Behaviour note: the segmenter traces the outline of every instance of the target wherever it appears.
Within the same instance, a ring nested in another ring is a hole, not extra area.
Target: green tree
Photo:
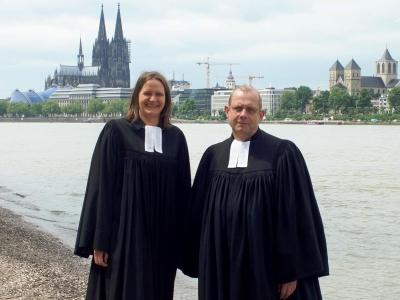
[[[98,99],[91,99],[89,102],[87,109],[87,111],[89,114],[96,115],[103,110],[105,106],[102,100]]]
[[[217,119],[220,120],[227,120],[227,117],[225,112],[222,108],[220,111],[219,109],[219,114]]]
[[[400,111],[400,87],[395,87],[391,89],[388,96],[388,101],[390,108],[396,111]]]
[[[83,109],[80,103],[75,102],[63,107],[62,110],[63,113],[72,116],[76,116],[80,115],[83,111]]]
[[[356,99],[356,105],[358,112],[364,113],[362,112],[368,112],[372,110],[372,104],[371,100],[373,99],[375,95],[373,90],[371,89],[362,89],[359,96]]]
[[[25,103],[18,102],[16,103],[10,103],[7,109],[7,113],[15,117],[19,117],[26,116],[30,115],[30,109],[29,105]]]
[[[303,114],[306,110],[307,103],[308,105],[313,96],[313,92],[312,91],[309,87],[305,86],[301,86],[296,90],[295,94],[297,102],[297,109],[301,111]]]
[[[7,112],[7,110],[9,103],[3,100],[0,100],[0,116],[4,116]]]
[[[195,101],[192,99],[186,99],[184,102],[179,104],[177,115],[178,118],[187,119],[196,119],[200,114],[198,110],[195,105]]]
[[[129,108],[129,103],[127,100],[119,99],[117,100],[113,100],[105,104],[104,108],[103,108],[102,112],[108,116],[121,116],[126,114]]]
[[[280,102],[280,109],[284,111],[293,112],[297,110],[298,109],[298,105],[297,100],[295,93],[288,91],[284,91],[281,97]]]
[[[330,94],[329,91],[322,91],[320,95],[313,98],[312,104],[314,112],[318,114],[324,114],[324,115],[328,113],[330,108],[329,102],[329,98]]]
[[[339,112],[342,113],[342,112],[348,105],[351,101],[350,100],[350,96],[347,91],[347,90],[340,87],[333,87],[330,92],[329,99],[329,103],[331,108],[334,109],[335,113]]]
[[[354,95],[349,95],[345,100],[343,108],[342,107],[341,112],[350,115],[354,115],[356,112],[356,108],[358,96]]]
[[[45,116],[53,116],[61,113],[61,110],[57,102],[49,101],[47,102],[45,102],[42,106],[42,114]]]
[[[171,114],[172,117],[176,117],[178,110],[178,105],[174,103],[170,104],[172,105]]]
[[[38,103],[36,104],[32,104],[30,108],[30,109],[32,116],[38,116],[42,115],[42,111],[43,105],[42,103]]]

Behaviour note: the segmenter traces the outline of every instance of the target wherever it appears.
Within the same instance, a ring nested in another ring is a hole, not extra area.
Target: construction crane
[[[252,86],[252,83],[253,79],[260,79],[264,78],[264,76],[258,75],[250,75],[248,76],[249,82],[249,86]]]
[[[199,65],[206,65],[207,76],[206,87],[209,88],[210,88],[210,65],[228,65],[230,66],[235,65],[239,65],[239,63],[210,63],[209,58],[208,56],[205,61],[195,63]]]

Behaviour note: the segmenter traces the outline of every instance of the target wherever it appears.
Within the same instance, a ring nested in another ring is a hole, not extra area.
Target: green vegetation
[[[113,100],[105,104],[103,109],[101,110],[101,114],[107,117],[114,117],[126,115],[128,111],[129,107],[129,101],[127,100],[120,99],[118,100]]]
[[[182,103],[178,105],[173,105],[172,110],[172,117],[179,119],[194,120],[225,120],[226,118],[225,113],[222,111],[219,112],[219,116],[215,117],[211,115],[209,111],[201,111],[196,107],[194,99],[187,99]]]
[[[94,99],[89,102],[86,112],[82,107],[81,104],[77,102],[64,106],[60,108],[57,102],[52,101],[30,105],[25,103],[10,103],[0,99],[0,117],[4,116],[21,118],[19,117],[118,117],[126,114],[129,107],[129,103],[127,100],[119,99],[104,103],[99,99]]]
[[[380,111],[372,105],[372,99],[377,99],[379,95],[374,94],[372,90],[362,90],[358,96],[350,96],[345,88],[335,87],[328,91],[322,91],[318,96],[313,96],[311,89],[305,86],[301,86],[297,89],[292,91],[285,91],[282,96],[280,109],[272,116],[267,116],[267,120],[291,120],[295,121],[322,120],[339,120],[357,122],[400,122],[400,87],[395,87],[388,94],[389,109]],[[51,101],[45,103],[29,105],[24,103],[12,103],[0,99],[0,117],[12,117],[16,118],[29,117],[36,117],[111,118],[125,116],[129,108],[129,100],[118,99],[107,102],[99,99],[91,99],[87,107],[83,109],[80,103],[76,102],[60,108],[57,102]],[[198,120],[226,120],[224,110],[219,111],[217,116],[211,116],[211,112],[199,110],[194,99],[189,99],[172,107],[172,117],[177,119]],[[214,110],[213,115],[217,114]]]
[[[183,119],[188,119],[192,120],[197,119],[200,115],[200,111],[196,108],[194,99],[188,99],[184,102],[173,108],[173,113],[176,118]]]
[[[388,101],[390,106],[394,111],[399,112],[400,112],[400,87],[394,87],[389,93],[388,97]]]
[[[9,103],[7,110],[7,114],[11,116],[16,117],[30,116],[30,106],[24,103]]]
[[[281,109],[287,113],[293,114],[300,113],[305,113],[307,107],[311,101],[313,96],[312,90],[308,87],[304,86],[300,86],[296,91],[285,91],[281,98]]]
[[[309,87],[305,86],[301,86],[296,90],[295,95],[298,109],[303,113],[307,112],[306,111],[306,107],[310,102],[313,96],[313,92],[312,91]]]
[[[322,91],[320,95],[316,96],[312,101],[313,105],[313,113],[325,115],[328,114],[330,106],[329,103],[329,97],[330,95],[329,91]]]
[[[39,103],[40,104],[35,104],[30,106],[30,112],[32,116],[42,116],[43,114],[43,104]]]
[[[83,113],[83,109],[79,103],[72,103],[68,105],[61,108],[61,112],[65,114],[66,115],[78,117],[79,116]]]
[[[281,110],[282,112],[291,113],[295,113],[298,109],[298,103],[296,97],[296,96],[293,92],[287,91],[285,91],[281,97]]]
[[[53,117],[60,114],[61,112],[61,110],[58,104],[59,103],[48,101],[50,102],[45,102],[42,106],[42,112],[43,116],[49,117]]]
[[[0,100],[0,116],[2,116],[6,115],[8,106],[8,102],[7,102],[4,100]]]
[[[280,109],[275,115],[267,118],[274,120],[283,120],[288,119],[296,121],[306,120],[322,120],[328,118],[332,120],[338,120],[358,122],[387,122],[400,121],[400,88],[393,88],[388,95],[388,100],[390,107],[389,111],[380,111],[372,106],[372,100],[377,99],[380,95],[374,93],[372,89],[369,90],[363,89],[358,96],[350,96],[346,89],[339,87],[335,87],[328,91],[323,91],[317,96],[313,97],[310,89],[303,86],[298,88],[295,92],[285,91],[281,98],[281,105]]]
[[[87,112],[92,115],[97,115],[102,112],[105,107],[105,105],[102,100],[98,99],[92,99],[89,103],[87,108]]]

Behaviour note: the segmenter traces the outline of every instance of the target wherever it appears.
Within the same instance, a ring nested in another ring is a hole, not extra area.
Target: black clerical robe
[[[195,177],[193,188],[194,197],[188,222],[186,262],[184,272],[193,277],[199,277],[199,300],[259,300],[278,299],[278,284],[298,280],[297,289],[289,299],[301,299],[306,300],[321,299],[318,277],[328,275],[327,249],[322,222],[308,171],[304,160],[298,148],[292,142],[279,139],[259,129],[251,138],[247,168],[228,168],[230,149],[232,137],[207,149],[202,158]]]
[[[146,152],[144,147],[145,129],[142,121],[130,122],[125,119],[108,121],[101,133],[94,150],[75,247],[75,254],[87,257],[96,249],[110,253],[109,266],[105,268],[92,263],[88,284],[87,299],[99,299],[172,300],[175,275],[181,260],[183,218],[190,191],[190,170],[187,146],[184,135],[177,127],[173,126],[162,129],[162,153],[154,152]]]

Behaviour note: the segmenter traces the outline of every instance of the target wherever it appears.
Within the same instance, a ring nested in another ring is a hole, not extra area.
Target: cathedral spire
[[[100,20],[98,35],[98,38],[96,38],[100,41],[101,40],[107,40],[105,24],[104,18],[103,7],[103,3],[102,6]]]
[[[118,9],[116,23],[115,29],[114,40],[121,40],[125,39],[123,37],[122,25],[120,13],[120,5],[118,2]]]
[[[80,40],[79,51],[79,55],[82,55],[82,43],[81,38],[80,36]]]
[[[82,72],[82,70],[84,66],[84,56],[82,52],[82,42],[80,37],[79,50],[79,54],[77,56],[77,63],[78,67]]]

